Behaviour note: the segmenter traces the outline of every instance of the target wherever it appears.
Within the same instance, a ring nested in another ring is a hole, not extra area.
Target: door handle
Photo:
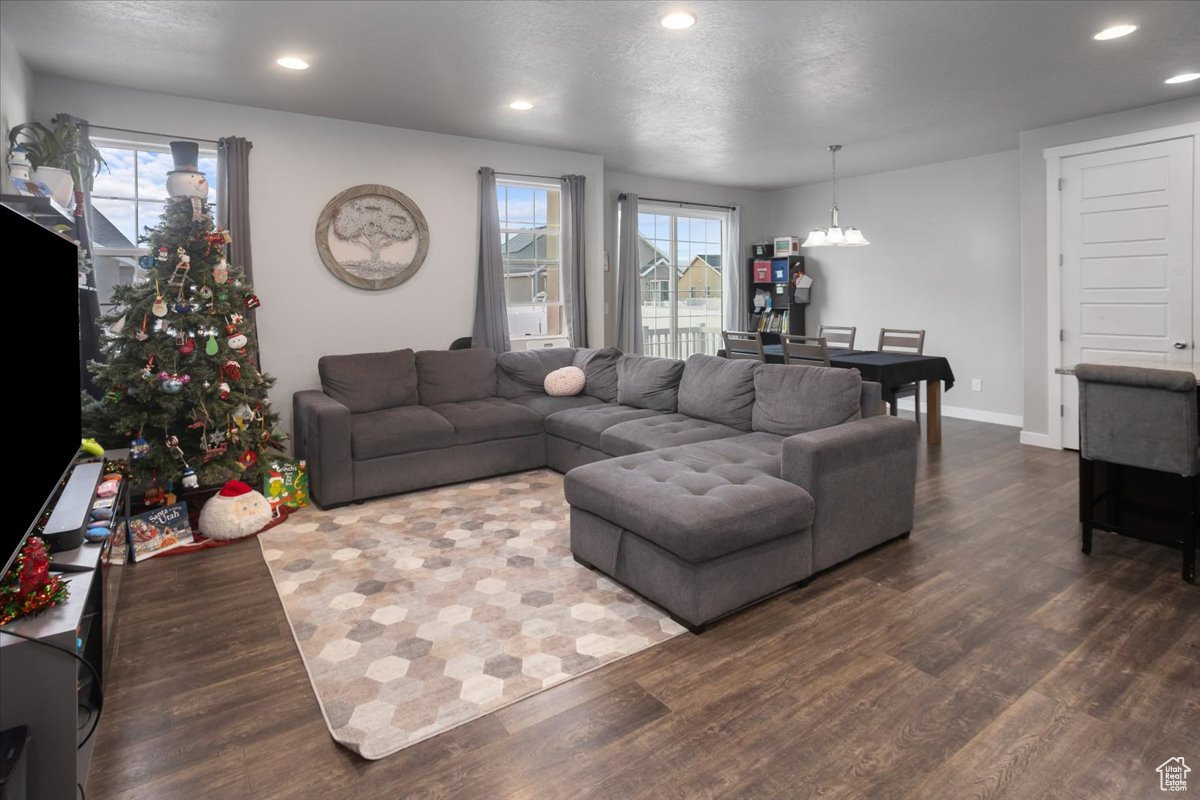
[[[1187,345],[1185,341],[1175,341],[1173,344],[1174,348],[1179,349],[1186,349]]]

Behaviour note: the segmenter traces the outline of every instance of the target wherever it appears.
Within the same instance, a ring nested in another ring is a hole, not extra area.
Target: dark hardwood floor
[[[943,446],[921,450],[917,523],[910,540],[893,542],[695,636],[682,636],[379,761],[367,762],[335,745],[327,731],[255,541],[187,556],[158,558],[129,568],[123,583],[114,667],[88,788],[88,798],[538,798],[991,798],[1120,799],[1160,797],[1156,766],[1177,755],[1193,766],[1194,792],[1200,791],[1200,589],[1180,581],[1178,551],[1098,532],[1093,557],[1079,553],[1075,454],[1019,446],[1016,429],[946,419]]]

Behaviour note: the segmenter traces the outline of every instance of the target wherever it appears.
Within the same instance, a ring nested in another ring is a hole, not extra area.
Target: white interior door
[[[1164,362],[1190,360],[1194,358],[1193,275],[1194,202],[1193,137],[1188,137],[1064,158],[1061,163],[1062,255],[1062,364],[1127,356]],[[1078,449],[1077,382],[1069,376],[1062,381],[1063,414],[1062,446]]]

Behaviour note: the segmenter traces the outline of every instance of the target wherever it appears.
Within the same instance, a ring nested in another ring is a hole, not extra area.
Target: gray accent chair
[[[324,357],[318,365],[323,390],[298,392],[294,397],[296,454],[310,462],[311,497],[324,506],[548,465],[566,474],[565,493],[572,507],[571,546],[577,560],[606,573],[657,603],[693,630],[878,544],[908,533],[912,526],[917,433],[913,422],[881,416],[881,386],[863,381],[856,370],[762,364],[697,354],[684,361],[624,354],[614,349],[555,349],[494,354],[486,350],[396,352]],[[585,393],[572,397],[547,397],[542,385],[548,372],[571,364],[585,370]]]
[[[1195,582],[1197,511],[1197,485],[1200,474],[1200,412],[1197,405],[1197,386],[1194,374],[1181,371],[1084,363],[1077,365],[1074,371],[1079,387],[1080,449],[1080,517],[1083,553],[1092,553],[1094,528],[1142,538],[1137,530],[1118,523],[1114,512],[1099,520],[1095,513],[1096,504],[1104,499],[1115,512],[1119,498],[1114,469],[1101,497],[1097,497],[1094,480],[1096,463],[1130,466],[1163,473],[1163,479],[1178,484],[1179,508],[1163,510],[1178,521],[1183,578]]]

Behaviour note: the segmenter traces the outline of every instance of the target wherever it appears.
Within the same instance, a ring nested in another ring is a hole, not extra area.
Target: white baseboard
[[[1022,431],[1020,435],[1020,443],[1026,445],[1041,447],[1051,449],[1062,449],[1060,445],[1054,442],[1048,434],[1037,433],[1028,431]]]
[[[942,416],[983,422],[1019,428],[1023,426],[1023,416],[967,408],[943,405],[941,409]],[[913,398],[901,398],[897,406],[903,410],[912,411],[914,407]]]

